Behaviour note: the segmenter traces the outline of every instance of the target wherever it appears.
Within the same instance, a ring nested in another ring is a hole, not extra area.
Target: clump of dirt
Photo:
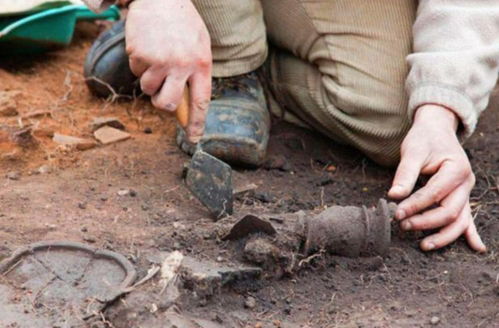
[[[70,240],[88,243],[123,254],[134,264],[141,279],[157,263],[154,253],[178,251],[191,258],[225,266],[249,261],[244,255],[245,241],[223,241],[204,207],[189,193],[181,179],[183,164],[190,159],[176,147],[174,140],[175,125],[173,119],[155,111],[146,99],[120,99],[113,102],[95,98],[88,92],[81,74],[85,54],[100,30],[96,24],[84,23],[78,25],[76,37],[70,48],[35,58],[14,58],[2,61],[0,68],[1,91],[13,92],[17,116],[0,116],[0,259],[20,246],[43,240]],[[499,95],[496,91],[475,135],[465,145],[477,177],[476,186],[471,196],[472,208],[480,232],[489,249],[487,254],[479,255],[470,251],[463,240],[436,252],[422,253],[417,244],[427,233],[405,233],[392,226],[391,245],[386,256],[354,259],[318,252],[299,272],[276,279],[274,274],[263,274],[260,280],[249,279],[223,288],[221,293],[206,299],[197,298],[194,290],[189,290],[178,301],[178,312],[167,312],[164,298],[158,295],[157,279],[150,280],[132,294],[119,302],[130,305],[116,316],[117,303],[101,314],[116,328],[133,326],[137,310],[142,318],[163,317],[170,321],[199,322],[199,318],[222,327],[386,327],[437,325],[441,327],[470,326],[492,327],[499,319],[496,305],[498,296],[499,172]],[[243,212],[257,216],[272,213],[275,227],[286,224],[284,214],[302,210],[318,212],[335,205],[373,206],[387,193],[394,171],[380,168],[353,150],[336,144],[314,133],[275,121],[269,148],[269,161],[264,168],[256,170],[237,169],[237,178],[247,190],[237,195],[234,207],[235,216],[224,219],[226,223],[235,223]],[[82,151],[53,141],[53,133],[93,140],[92,121],[97,117],[117,117],[132,138],[123,141]],[[273,236],[266,236],[265,240],[272,244]],[[142,306],[132,311],[134,303]],[[253,251],[254,260],[260,254]]]

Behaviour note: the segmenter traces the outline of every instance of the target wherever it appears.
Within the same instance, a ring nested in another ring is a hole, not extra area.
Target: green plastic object
[[[71,5],[43,11],[27,16],[22,16],[4,17],[0,18],[0,56],[8,56],[22,54],[36,54],[60,48],[69,45],[72,39],[76,22],[78,20],[94,20],[98,19],[113,20],[118,20],[121,16],[118,8],[114,6],[101,13],[95,13],[89,10],[88,7],[80,5]]]

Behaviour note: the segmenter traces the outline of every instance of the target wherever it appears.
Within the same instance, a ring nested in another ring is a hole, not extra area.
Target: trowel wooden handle
[[[190,101],[189,92],[189,88],[186,86],[184,90],[182,102],[181,102],[176,111],[176,117],[180,125],[184,128],[186,128],[188,124],[189,120],[189,105]]]

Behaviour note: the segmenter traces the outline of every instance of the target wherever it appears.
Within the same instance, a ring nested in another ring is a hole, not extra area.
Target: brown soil
[[[81,74],[85,54],[100,28],[86,22],[78,26],[75,41],[70,48],[36,58],[11,58],[0,63],[0,90],[20,91],[16,99],[19,116],[0,120],[0,259],[22,245],[43,240],[70,240],[89,243],[124,254],[136,264],[140,277],[151,267],[146,254],[177,249],[193,257],[228,262],[241,259],[238,242],[221,242],[214,233],[214,224],[207,216],[206,210],[190,195],[181,180],[182,166],[189,158],[177,149],[174,142],[174,119],[156,113],[146,99],[122,100],[113,103],[90,96]],[[206,302],[184,301],[183,310],[209,320],[218,316],[229,327],[223,316],[238,317],[242,327],[277,327],[291,327],[293,322],[298,327],[426,327],[437,316],[439,327],[499,327],[499,217],[499,93],[496,93],[474,136],[466,145],[477,176],[477,184],[472,196],[472,204],[479,230],[489,248],[486,255],[473,254],[462,240],[440,251],[424,253],[417,247],[422,235],[401,233],[394,227],[389,255],[385,258],[351,259],[327,255],[315,257],[308,267],[296,274],[278,279],[269,275],[260,281],[228,289]],[[258,187],[254,193],[238,198],[235,205],[235,213],[247,212],[284,214],[301,210],[312,210],[334,205],[375,205],[388,189],[394,171],[378,167],[353,150],[338,146],[311,132],[275,122],[269,152],[270,156],[284,156],[286,163],[280,169],[238,170],[237,183],[255,183]],[[90,122],[96,116],[116,116],[124,123],[132,139],[119,143],[83,151],[55,145],[50,136],[54,132],[83,137],[91,137]],[[249,294],[256,299],[256,307],[248,310],[243,305]],[[17,131],[30,127],[34,138],[15,136]],[[21,173],[20,180],[5,179],[4,175],[12,170]],[[132,189],[134,197],[117,195],[119,189]],[[38,175],[37,169],[47,164],[52,172]],[[127,327],[122,318],[113,323],[117,327]],[[41,115],[18,119],[39,110]],[[148,127],[153,133],[144,133]]]

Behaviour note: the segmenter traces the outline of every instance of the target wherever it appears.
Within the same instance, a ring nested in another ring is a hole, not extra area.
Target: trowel
[[[201,142],[199,142],[193,155],[191,161],[187,167],[185,177],[185,182],[188,188],[191,192],[203,205],[207,207],[212,217],[217,220],[226,215],[231,215],[233,212],[233,199],[232,170],[229,165],[217,158],[202,150]],[[189,121],[189,105],[190,103],[189,90],[186,86],[184,93],[183,100],[176,111],[176,117],[180,126],[185,129]]]

